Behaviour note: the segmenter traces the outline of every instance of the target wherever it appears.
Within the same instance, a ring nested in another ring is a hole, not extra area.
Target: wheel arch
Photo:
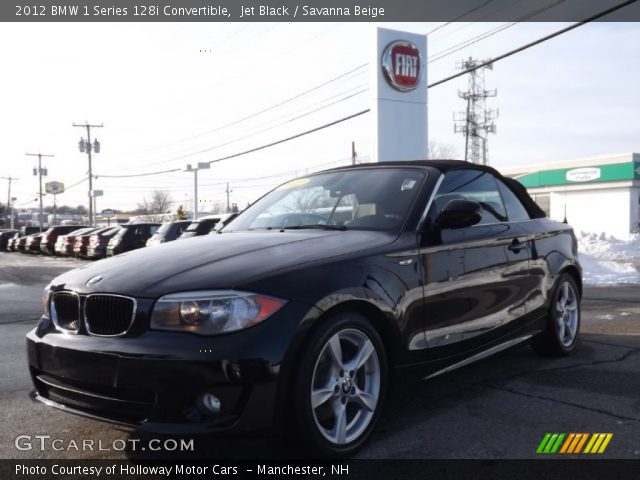
[[[316,307],[318,314],[307,320],[308,325],[304,325],[293,347],[288,353],[286,359],[287,364],[285,381],[281,383],[278,394],[279,399],[278,403],[279,407],[276,416],[276,428],[282,433],[286,434],[291,427],[287,420],[288,416],[286,412],[290,410],[293,399],[293,392],[294,386],[292,380],[298,375],[299,367],[295,360],[308,343],[316,331],[324,325],[327,320],[336,315],[353,312],[363,315],[377,332],[383,344],[387,360],[387,368],[388,376],[387,380],[388,390],[392,388],[397,355],[397,347],[400,335],[393,322],[381,308],[369,301],[361,299],[349,299],[333,305],[326,310],[320,310]]]
[[[569,274],[575,282],[578,289],[578,293],[582,299],[583,287],[582,277],[580,272],[578,268],[574,265],[565,265],[559,272],[559,276],[565,273]]]

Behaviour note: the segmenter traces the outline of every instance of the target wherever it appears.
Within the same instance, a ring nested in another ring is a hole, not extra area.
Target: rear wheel
[[[323,328],[316,332],[310,340],[303,355],[294,394],[298,436],[309,452],[314,455],[343,456],[351,454],[361,447],[370,435],[379,417],[387,385],[387,360],[382,342],[377,332],[362,315],[355,313],[344,313],[327,319]]]
[[[581,315],[580,308],[580,295],[575,281],[571,275],[564,273],[557,280],[549,309],[547,329],[532,340],[532,347],[537,353],[547,356],[563,356],[568,354],[574,349],[578,339]]]

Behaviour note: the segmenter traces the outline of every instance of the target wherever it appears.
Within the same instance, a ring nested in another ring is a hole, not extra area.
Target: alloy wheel
[[[381,370],[379,357],[374,344],[368,336],[360,330],[351,328],[337,331],[324,345],[315,363],[311,385],[310,400],[313,416],[319,432],[331,443],[337,445],[345,445],[357,440],[365,431],[372,421],[379,402],[381,386]]]
[[[568,347],[574,342],[577,334],[579,310],[578,297],[577,293],[573,284],[566,280],[559,286],[555,307],[556,332],[559,340],[563,346]]]

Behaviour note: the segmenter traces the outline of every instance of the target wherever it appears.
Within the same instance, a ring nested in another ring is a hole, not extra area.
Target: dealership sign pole
[[[374,135],[373,156],[376,161],[422,160],[428,158],[427,111],[427,89],[426,68],[427,36],[381,28],[377,28],[377,34],[373,74],[373,89],[372,110],[374,122]]]
[[[53,220],[52,224],[57,226],[57,194],[64,193],[64,183],[55,181],[45,183],[45,190],[47,194],[52,194],[54,199],[53,208]]]

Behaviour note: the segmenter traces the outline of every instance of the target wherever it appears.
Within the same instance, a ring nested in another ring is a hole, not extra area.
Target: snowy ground
[[[624,241],[602,235],[579,232],[578,237],[580,259],[584,272],[584,282],[591,285],[632,284],[640,284],[640,235],[636,234],[628,241]]]

